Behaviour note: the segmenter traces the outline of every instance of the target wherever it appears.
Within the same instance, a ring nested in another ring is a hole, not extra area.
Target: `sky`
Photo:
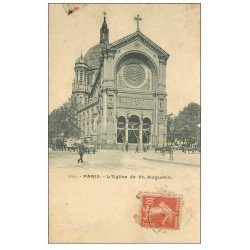
[[[84,55],[89,48],[99,43],[99,31],[103,21],[103,11],[107,12],[107,22],[109,29],[109,39],[110,43],[136,31],[136,22],[134,18],[138,13],[142,18],[140,25],[140,31],[147,36],[162,48],[170,54],[167,64],[167,90],[168,98],[167,102],[168,108],[168,113],[178,114],[178,112],[191,102],[200,103],[200,6],[197,4],[107,4],[88,4],[73,14],[67,15],[61,4],[49,4],[49,113],[61,106],[71,96],[72,84],[74,77],[74,64],[76,59],[81,55],[81,50]]]

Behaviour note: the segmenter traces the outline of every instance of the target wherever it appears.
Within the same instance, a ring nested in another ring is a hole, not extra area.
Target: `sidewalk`
[[[200,167],[200,154],[196,153],[197,154],[190,154],[177,151],[174,151],[173,156],[174,160],[169,160],[170,155],[171,154],[167,153],[164,155],[163,155],[160,153],[156,153],[150,152],[143,157],[144,160],[157,162],[173,164],[178,165],[189,166],[196,167]]]

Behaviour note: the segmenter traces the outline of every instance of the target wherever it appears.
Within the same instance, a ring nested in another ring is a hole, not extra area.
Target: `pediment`
[[[156,53],[157,53],[157,55],[166,57],[167,60],[169,56],[169,54],[155,43],[150,39],[142,33],[139,31],[137,31],[133,33],[112,43],[107,46],[107,48],[112,49],[118,49],[130,43],[137,41],[139,41]]]

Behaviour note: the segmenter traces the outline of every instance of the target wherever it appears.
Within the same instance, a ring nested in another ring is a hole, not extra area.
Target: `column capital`
[[[115,54],[116,54],[117,50],[110,48],[105,48],[103,49],[102,50],[102,54],[103,54],[105,59],[112,58],[114,58]]]
[[[158,58],[160,63],[165,64],[166,64],[166,63],[168,59],[170,57],[162,54],[158,54]]]
[[[144,118],[144,116],[143,111],[140,116],[141,120],[145,119]]]
[[[127,120],[128,120],[130,116],[129,111],[128,109],[126,115]]]

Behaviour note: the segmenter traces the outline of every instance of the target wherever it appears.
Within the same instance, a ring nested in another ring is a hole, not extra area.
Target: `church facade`
[[[167,95],[166,86],[166,64],[169,57],[169,54],[152,41],[139,30],[139,21],[142,19],[138,16],[135,18],[137,22],[137,31],[114,42],[109,43],[109,31],[105,16],[100,32],[100,42],[89,49],[85,56],[81,55],[75,62],[75,76],[72,88],[72,99],[76,104],[76,111],[78,118],[78,123],[81,129],[81,137],[100,145],[114,145],[118,146],[125,143],[132,144],[147,144],[150,146],[163,143],[166,138]]]

